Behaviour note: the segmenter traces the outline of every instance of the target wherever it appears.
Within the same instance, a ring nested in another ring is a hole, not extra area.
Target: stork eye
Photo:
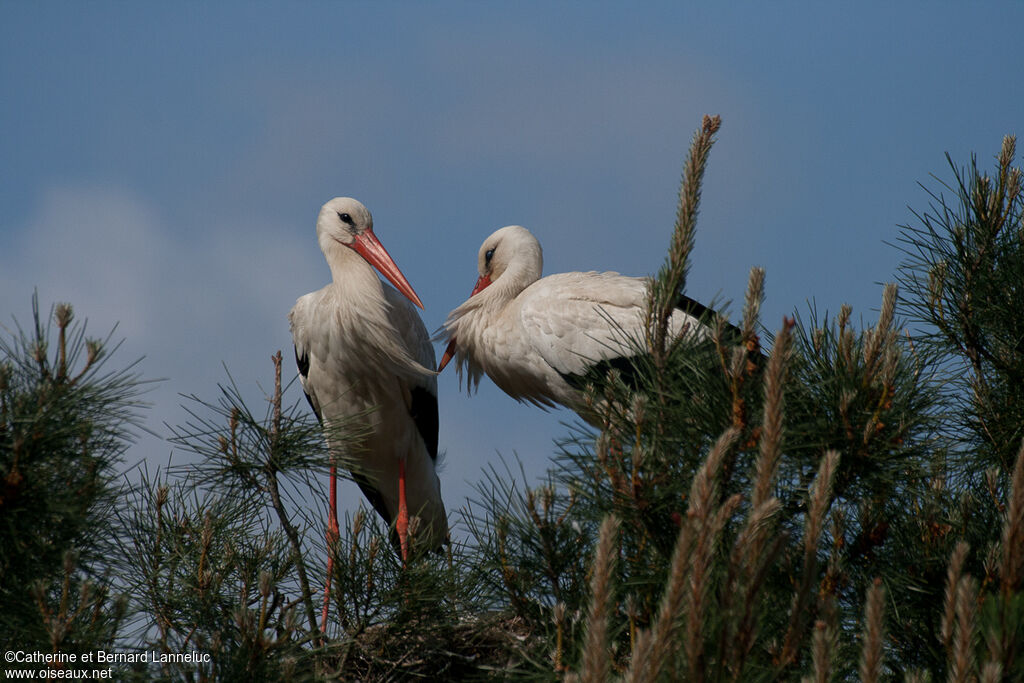
[[[495,250],[494,248],[490,248],[492,249],[487,250],[485,254],[485,263],[489,265],[493,257]]]
[[[339,212],[338,216],[341,221],[349,225],[354,225],[354,222],[351,216],[347,213],[343,213]]]

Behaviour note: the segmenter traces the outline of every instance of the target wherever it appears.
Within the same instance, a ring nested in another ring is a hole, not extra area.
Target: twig
[[[319,641],[322,636],[316,622],[316,617],[298,533],[290,521],[281,499],[277,477],[276,459],[278,442],[280,435],[281,405],[281,368],[282,356],[280,350],[272,358],[275,369],[275,386],[273,400],[273,411],[274,419],[271,436],[271,452],[264,469],[267,479],[267,488],[274,509],[290,543],[302,593],[302,600],[314,639]]]

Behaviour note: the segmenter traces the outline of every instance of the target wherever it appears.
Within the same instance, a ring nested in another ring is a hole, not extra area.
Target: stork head
[[[329,244],[331,240],[351,247],[357,237],[362,234],[373,229],[373,219],[371,213],[362,203],[355,199],[347,197],[336,197],[322,206],[317,221],[317,234],[322,247],[326,246],[325,241]]]
[[[511,290],[511,295],[515,296],[527,286],[541,277],[543,263],[542,250],[539,242],[526,228],[516,225],[503,227],[491,234],[481,245],[478,255],[478,267],[479,277],[471,296],[476,294],[504,276],[503,284]]]
[[[493,284],[498,283],[491,295],[501,300],[514,298],[527,287],[541,277],[543,264],[542,250],[538,240],[523,226],[514,225],[502,228],[491,234],[481,245],[478,256],[478,268],[479,276],[470,295],[470,299]],[[438,372],[442,371],[457,351],[457,338],[452,336],[438,366]],[[470,305],[468,301],[463,306]]]
[[[320,246],[330,264],[339,246],[351,249],[377,270],[418,307],[423,308],[422,302],[398,267],[373,232],[373,220],[369,210],[360,202],[350,197],[337,197],[323,205],[318,216],[316,228]]]

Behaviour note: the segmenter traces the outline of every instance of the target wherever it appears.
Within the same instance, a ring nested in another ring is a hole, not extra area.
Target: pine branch
[[[950,670],[949,679],[950,683],[966,683],[973,680],[976,660],[974,647],[977,636],[977,604],[978,590],[977,583],[970,575],[964,575],[958,581],[955,600],[955,618],[952,644],[949,650],[950,660],[949,664]]]
[[[787,379],[787,372],[792,341],[791,331],[795,323],[787,318],[777,336],[767,364],[764,382],[764,414],[760,442],[759,456],[756,462],[756,471],[754,489],[751,500],[752,507],[756,509],[768,499],[775,481],[781,450],[784,408],[784,390]]]
[[[828,683],[832,677],[831,673],[835,646],[835,632],[823,621],[819,620],[815,623],[813,637],[813,645],[812,650],[814,675],[812,679],[813,683]]]
[[[689,259],[694,243],[703,176],[714,138],[721,125],[720,116],[705,116],[701,128],[694,136],[684,170],[679,196],[675,226],[667,260],[650,286],[647,316],[648,346],[658,368],[664,367],[666,360],[668,321],[676,307],[680,294],[684,288],[689,265]]]
[[[618,520],[609,515],[602,524],[594,562],[593,574],[591,582],[591,605],[588,614],[583,659],[583,668],[580,680],[586,683],[603,683],[609,679],[611,667],[608,638],[609,628],[609,612],[612,605],[612,591],[611,584],[617,552]]]
[[[775,519],[781,508],[779,499],[771,498],[751,510],[745,523],[735,541],[721,604],[723,614],[728,614],[736,608],[734,602],[738,602],[739,610],[737,618],[727,620],[721,631],[719,648],[733,672],[733,681],[740,681],[748,655],[757,637],[757,624],[760,611],[760,604],[765,598],[763,590],[769,566],[777,559],[786,534],[777,534],[769,542],[769,536],[775,529]]]
[[[113,579],[118,535],[117,502],[124,489],[118,469],[140,423],[141,394],[144,383],[134,371],[135,362],[120,370],[107,370],[105,362],[119,345],[87,338],[69,303],[55,306],[48,317],[41,314],[38,297],[32,296],[33,320],[28,332],[21,328],[0,339],[0,519],[0,548],[0,605],[0,643],[11,649],[99,649],[112,644],[125,610]],[[56,346],[51,344],[51,321],[57,322]]]
[[[756,328],[760,315],[760,309],[763,302],[764,294],[765,270],[761,267],[753,267],[750,272],[743,310],[742,325],[742,337],[745,342],[749,343],[756,338]],[[752,354],[756,349],[748,349]]]
[[[682,613],[687,615],[686,635],[684,641],[692,673],[700,668],[704,610],[706,606],[710,565],[718,534],[725,522],[739,503],[735,496],[715,511],[713,504],[717,499],[719,474],[724,460],[738,437],[736,430],[728,429],[723,433],[709,453],[691,485],[687,515],[680,527],[660,607],[651,631],[650,640],[645,642],[642,654],[634,653],[627,679],[633,681],[655,681],[675,651],[674,637],[677,620]]]
[[[880,579],[875,579],[867,594],[863,643],[860,664],[860,672],[861,680],[865,683],[874,683],[880,679],[883,651],[884,629],[883,617],[885,592]]]
[[[941,622],[939,636],[943,646],[948,648],[952,641],[955,625],[957,598],[957,592],[959,588],[963,567],[969,548],[966,542],[960,541],[953,552],[948,566],[944,602],[944,610]]]
[[[1002,561],[1000,570],[1001,588],[1004,598],[1009,598],[1011,594],[1024,588],[1024,444],[1023,442],[1013,470],[1002,540]]]
[[[824,523],[824,517],[832,498],[832,489],[834,478],[839,462],[839,452],[829,451],[823,457],[815,480],[810,507],[805,524],[803,566],[800,582],[793,596],[789,623],[779,660],[779,667],[784,668],[794,661],[805,636],[805,628],[810,616],[810,601],[813,596],[812,586],[817,576],[817,551]]]
[[[273,508],[291,546],[293,561],[298,575],[301,593],[301,600],[305,610],[310,631],[316,641],[323,637],[317,625],[310,584],[307,577],[303,551],[298,533],[291,521],[281,499],[274,456],[278,450],[282,427],[282,412],[281,371],[282,355],[279,349],[272,358],[274,365],[274,392],[272,398],[272,408],[273,412],[270,436],[270,448],[271,454],[263,471],[267,481],[267,491],[270,496]]]
[[[659,677],[674,650],[674,630],[675,620],[682,608],[689,569],[689,556],[693,545],[694,535],[690,525],[682,524],[680,529],[671,562],[665,590],[657,616],[649,632],[643,631],[637,638],[637,648],[634,652],[626,679],[634,683],[651,683]]]

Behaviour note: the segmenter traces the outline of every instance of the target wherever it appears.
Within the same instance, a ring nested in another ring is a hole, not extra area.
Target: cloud
[[[268,328],[271,320],[282,321],[297,293],[282,293],[280,285],[289,272],[309,271],[312,254],[280,238],[280,227],[256,223],[242,215],[233,223],[191,226],[186,230],[169,224],[152,204],[128,189],[107,187],[67,186],[47,189],[22,226],[14,226],[13,246],[3,254],[0,281],[3,285],[2,302],[6,310],[22,310],[34,286],[39,288],[41,301],[69,301],[97,326],[110,328],[117,322],[119,333],[139,346],[187,345],[189,339],[226,326],[250,332]]]
[[[164,433],[163,423],[177,424],[186,419],[179,407],[182,394],[194,394],[214,400],[217,382],[226,382],[223,363],[256,400],[263,397],[256,389],[256,379],[270,386],[272,352],[291,346],[286,317],[292,302],[305,290],[287,284],[294,274],[311,272],[315,249],[305,250],[280,237],[280,228],[238,216],[235,222],[180,228],[170,224],[149,201],[122,187],[79,185],[47,188],[22,225],[13,226],[8,248],[0,255],[0,311],[15,316],[23,328],[30,320],[29,298],[36,287],[43,311],[58,300],[72,303],[79,320],[87,319],[90,336],[103,337],[116,326],[115,340],[125,340],[111,363],[119,367],[145,356],[139,368],[145,379],[164,378],[145,397],[154,407],[144,415],[149,428]],[[170,446],[144,435],[133,460],[148,459],[156,465],[166,461]]]
[[[127,193],[107,188],[77,188],[53,188],[43,192],[40,202],[24,226],[14,227],[14,246],[3,255],[0,278],[4,308],[9,311],[23,310],[33,289],[38,286],[41,302],[69,301],[98,325],[108,329],[120,320],[120,332],[127,336],[142,338],[153,321],[151,292],[155,273],[159,267],[161,254],[167,253],[168,243],[153,212],[141,201]]]

